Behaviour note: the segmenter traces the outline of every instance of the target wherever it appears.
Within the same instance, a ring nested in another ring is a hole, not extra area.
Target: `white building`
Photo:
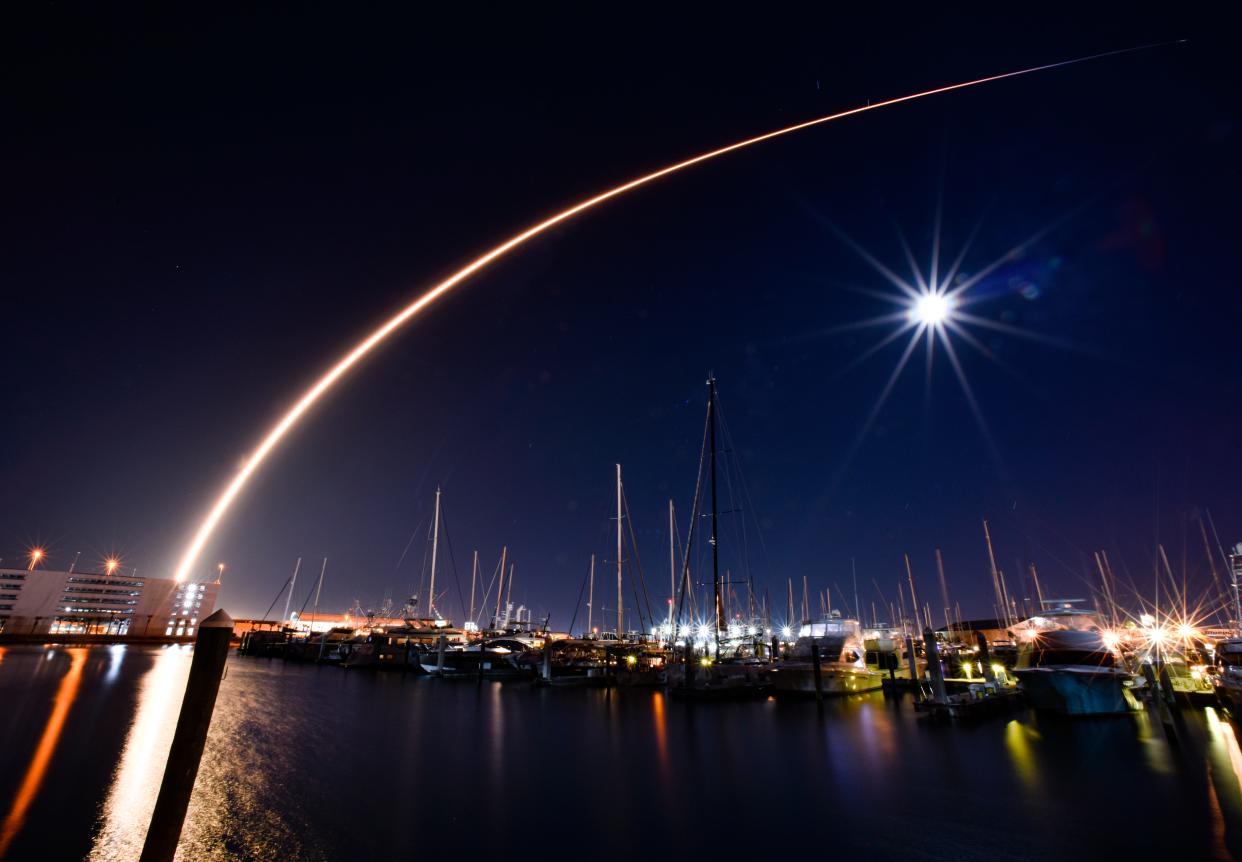
[[[214,610],[220,582],[179,583],[170,579],[142,578],[133,575],[15,569],[0,569],[0,634],[83,634],[192,637],[199,622]]]

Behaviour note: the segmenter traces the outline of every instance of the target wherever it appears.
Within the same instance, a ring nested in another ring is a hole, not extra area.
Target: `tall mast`
[[[472,573],[471,592],[470,607],[468,620],[474,621],[475,613],[475,595],[478,570],[478,552],[476,548],[473,554]]]
[[[623,603],[622,580],[622,489],[621,466],[618,462],[616,466],[616,493],[617,507],[616,511],[617,531],[616,557],[617,579],[617,602],[616,611],[617,615],[616,632],[618,640],[623,639]]]
[[[595,554],[592,553],[590,563],[589,591],[588,596],[588,619],[587,634],[593,633],[593,623],[592,619],[593,613],[593,598],[595,567]]]
[[[708,404],[709,418],[710,465],[711,477],[710,489],[712,510],[711,519],[711,532],[710,541],[712,553],[713,582],[715,603],[716,657],[719,658],[719,633],[724,622],[718,554],[717,465],[716,416],[716,381],[713,374],[708,376],[709,400]]]
[[[792,627],[794,621],[794,597],[792,585],[792,577],[787,578],[788,594],[788,624]]]
[[[674,605],[676,594],[676,572],[675,549],[675,528],[674,501],[669,499],[669,541],[670,563],[670,596],[668,602],[668,616],[669,636],[671,641],[674,635],[673,624]]]
[[[512,583],[514,578],[514,564],[510,562],[506,592],[504,614],[504,622],[507,629],[510,620]]]
[[[317,617],[317,611],[319,606],[320,596],[326,570],[327,558],[323,558],[320,577],[316,589],[314,606],[312,614],[312,625]]]
[[[499,624],[501,603],[505,578],[505,569],[507,558],[507,545],[502,547],[502,556],[500,566],[499,583],[497,589],[496,608],[492,623],[495,629]]]
[[[435,497],[435,506],[433,524],[432,549],[428,603],[428,612],[434,620],[435,581],[436,573],[440,516],[441,488],[437,486]]]
[[[861,626],[862,618],[860,613],[858,592],[857,587],[856,560],[852,556],[851,563],[854,596],[855,600],[855,616]]]
[[[920,619],[922,612],[917,601],[915,586],[912,574],[912,568],[909,559],[908,554],[903,554],[908,577],[909,586],[911,593],[911,603],[915,621],[916,629],[921,635],[923,627],[923,623]],[[930,620],[928,624],[930,627]]]
[[[1007,628],[1009,624],[1009,614],[1001,585],[1001,581],[996,563],[987,521],[986,518],[983,522],[983,527],[990,565],[990,572],[993,583],[997,606],[1002,610]]]
[[[297,576],[300,569],[302,558],[298,557],[295,565],[295,569],[291,578],[284,612],[282,619],[282,625],[289,621],[290,604],[293,594]]]
[[[947,583],[940,549],[938,547],[935,551],[936,562],[942,595],[943,607],[946,625],[946,634],[950,633],[951,626],[950,609],[950,605],[948,596]]]

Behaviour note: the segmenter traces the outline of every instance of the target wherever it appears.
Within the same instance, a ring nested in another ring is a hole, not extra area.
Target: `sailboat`
[[[717,394],[715,376],[709,374],[707,414],[705,434],[705,453],[709,461],[710,529],[709,545],[711,550],[713,594],[713,622],[698,627],[681,622],[681,660],[668,668],[667,677],[673,697],[689,700],[729,700],[762,696],[770,687],[767,664],[750,657],[738,656],[732,661],[720,662],[722,637],[727,641],[729,637],[719,564],[717,485]],[[699,514],[702,468],[701,456],[699,474],[682,568],[681,600],[683,606],[691,590],[689,558]],[[681,621],[682,615],[680,607],[676,616]]]

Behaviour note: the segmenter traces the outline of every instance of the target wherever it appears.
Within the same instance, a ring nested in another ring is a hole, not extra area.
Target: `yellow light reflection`
[[[1031,742],[1039,740],[1039,734],[1016,720],[1011,720],[1006,727],[1005,736],[1005,743],[1016,772],[1020,779],[1031,789],[1037,789],[1039,784],[1038,762]]]
[[[191,658],[190,647],[171,647],[159,654],[153,667],[142,680],[134,718],[102,809],[102,820],[88,859],[93,860],[133,860],[140,856],[175,728]]]
[[[13,840],[23,825],[27,811],[38,793],[57,745],[70,709],[77,695],[88,650],[79,648],[66,650],[70,657],[70,666],[59,685],[53,701],[53,707],[45,725],[44,731],[7,816],[0,828],[0,857],[4,856]]]

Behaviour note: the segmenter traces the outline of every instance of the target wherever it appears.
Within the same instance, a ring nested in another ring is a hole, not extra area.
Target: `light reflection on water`
[[[49,765],[55,752],[70,709],[76,699],[88,650],[84,649],[70,649],[66,651],[70,661],[59,684],[40,739],[4,821],[0,825],[0,858],[4,857],[11,843],[23,826],[29,809],[37,796],[45,779]],[[47,658],[52,659],[53,655],[50,651]]]
[[[192,656],[189,646],[170,646],[158,654],[152,667],[141,680],[137,707],[104,803],[89,859],[93,862],[120,862],[138,858],[155,803],[163,770],[171,744]],[[120,668],[110,668],[106,680],[112,682]]]
[[[1242,749],[1224,713],[1186,710],[1178,720],[1176,746],[1147,714],[1096,721],[1057,721],[1023,712],[964,725],[932,724],[916,716],[907,701],[877,693],[841,701],[687,705],[650,690],[537,689],[525,684],[433,680],[230,657],[178,855],[181,860],[375,858],[438,851],[508,854],[535,835],[546,852],[609,859],[667,852],[796,853],[832,851],[870,859],[912,858],[1092,859],[1176,854],[1180,858],[1226,858],[1242,832]],[[191,655],[185,649],[99,651],[70,678],[67,665],[11,650],[0,667],[0,695],[17,690],[37,659],[56,675],[56,692],[74,687],[48,744],[30,742],[20,758],[0,759],[0,770],[21,773],[38,746],[50,775],[29,794],[13,858],[43,849],[47,858],[136,859],[159,785]],[[95,760],[109,765],[75,810],[99,810],[99,819],[69,817],[60,790],[86,781]],[[1150,830],[1134,822],[1135,810],[1157,811],[1178,830]],[[129,717],[114,729],[96,719],[119,709]],[[56,724],[46,705],[26,719]],[[55,851],[61,842],[86,841],[82,852]]]

